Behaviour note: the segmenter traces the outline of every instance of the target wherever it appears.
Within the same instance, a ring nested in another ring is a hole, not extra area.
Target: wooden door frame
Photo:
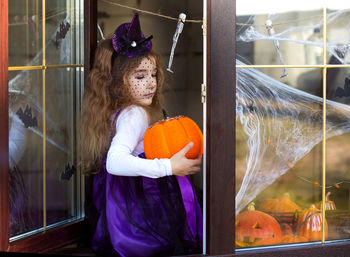
[[[0,251],[4,251],[8,248],[9,228],[9,175],[8,173],[9,169],[8,136],[8,0],[0,0],[0,208],[1,212],[0,217]]]
[[[207,247],[209,255],[225,254],[232,256],[274,257],[281,256],[291,257],[298,256],[348,256],[350,249],[350,241],[341,241],[322,244],[298,245],[271,249],[262,249],[240,252],[234,252],[235,234],[234,236],[235,213],[235,128],[236,124],[235,101],[236,69],[235,65],[236,41],[235,35],[236,27],[236,0],[207,0],[208,21],[207,26],[207,86],[207,175]]]
[[[235,103],[235,1],[229,0],[207,0],[207,118],[207,133],[206,137],[207,143],[207,163],[206,167],[207,177],[207,186],[206,190],[207,194],[207,234],[207,253],[210,255],[233,253],[234,247],[235,195]]]

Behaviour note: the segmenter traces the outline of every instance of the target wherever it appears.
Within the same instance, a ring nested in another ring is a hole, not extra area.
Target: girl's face
[[[148,106],[152,103],[153,97],[156,91],[157,87],[157,68],[154,60],[148,57],[144,57],[141,62],[137,68],[131,72],[127,78],[129,85],[130,85],[131,95],[136,102],[140,104]]]

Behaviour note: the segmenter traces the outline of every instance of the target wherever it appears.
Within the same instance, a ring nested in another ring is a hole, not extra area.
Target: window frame
[[[207,139],[206,167],[207,185],[206,189],[207,199],[206,242],[207,255],[227,254],[233,256],[302,256],[332,256],[336,254],[345,256],[350,250],[350,241],[303,246],[298,245],[271,249],[260,249],[238,252],[234,252],[235,194],[235,121],[235,89],[226,85],[235,85],[235,53],[236,45],[235,41],[236,1],[228,0],[206,0],[208,13],[206,18],[207,48],[207,90],[206,103],[208,111],[206,117]],[[9,172],[8,153],[8,0],[0,0],[0,154],[0,251],[37,252],[48,252],[53,249],[75,241],[87,234],[88,225],[85,220],[47,231],[43,233],[10,243],[9,238]],[[92,62],[92,54],[96,48],[97,38],[97,0],[84,0],[84,16],[85,52],[84,69],[86,75]],[[85,183],[87,190],[90,183]],[[89,189],[85,192],[88,196]],[[56,241],[61,238],[60,242]]]
[[[294,256],[326,256],[347,256],[350,249],[350,237],[349,239],[333,241],[334,242],[317,243],[308,245],[304,245],[298,244],[287,246],[284,245],[280,247],[278,246],[273,246],[271,247],[258,249],[258,247],[254,249],[250,249],[233,253],[233,256],[242,256],[265,257]],[[234,43],[234,49],[236,49],[236,40]],[[234,23],[236,19],[236,11],[234,17]],[[236,67],[234,64],[234,71],[236,74]],[[236,26],[231,23],[231,28]],[[235,175],[235,167],[231,167],[233,168]],[[236,3],[236,0],[233,1]],[[233,122],[236,123],[236,120]],[[234,187],[236,186],[234,183]]]
[[[1,209],[0,218],[0,251],[4,251],[8,248],[9,226],[9,175],[8,173],[9,169],[8,136],[8,65],[8,0],[0,0],[0,211]]]

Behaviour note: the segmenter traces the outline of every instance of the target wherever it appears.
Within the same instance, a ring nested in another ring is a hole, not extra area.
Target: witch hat
[[[115,31],[113,35],[112,40],[113,47],[116,53],[130,58],[147,54],[152,48],[152,44],[151,40],[153,36],[145,38],[141,30],[138,13],[136,13],[132,19],[131,23],[125,23],[119,26]]]

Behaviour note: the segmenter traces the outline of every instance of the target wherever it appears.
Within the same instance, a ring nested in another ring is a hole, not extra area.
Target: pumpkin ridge
[[[191,138],[187,130],[187,127],[182,123],[182,119],[177,119],[178,125],[179,123],[182,128],[186,136],[186,139],[191,141]],[[187,152],[185,156],[186,156],[187,159],[188,157],[188,156],[191,151],[192,149],[193,151],[194,144],[193,147]],[[195,143],[194,141],[193,144]],[[185,118],[184,116],[183,118]]]
[[[160,128],[161,133],[161,137],[164,143],[163,145],[165,146],[163,150],[167,152],[167,156],[163,157],[164,158],[170,158],[172,157],[171,150],[169,147],[169,143],[167,139],[166,130],[165,128],[166,124],[167,123],[160,123],[161,129]]]
[[[203,141],[202,132],[194,121],[187,117],[183,117],[183,119],[179,120],[178,120],[182,127],[185,132],[186,136],[189,141],[194,143],[194,145],[186,155],[187,158],[197,157],[203,153]],[[197,152],[197,149],[195,147],[195,145],[199,145],[199,155],[197,156],[193,156],[193,154]],[[199,139],[196,134],[196,133],[193,132],[196,131],[199,137]],[[192,138],[196,140],[194,140],[190,139]],[[185,124],[182,123],[185,122]]]
[[[179,124],[180,124],[186,135],[187,139],[191,138],[190,137],[188,132],[186,126],[185,127],[182,123],[182,120],[177,120]]]

